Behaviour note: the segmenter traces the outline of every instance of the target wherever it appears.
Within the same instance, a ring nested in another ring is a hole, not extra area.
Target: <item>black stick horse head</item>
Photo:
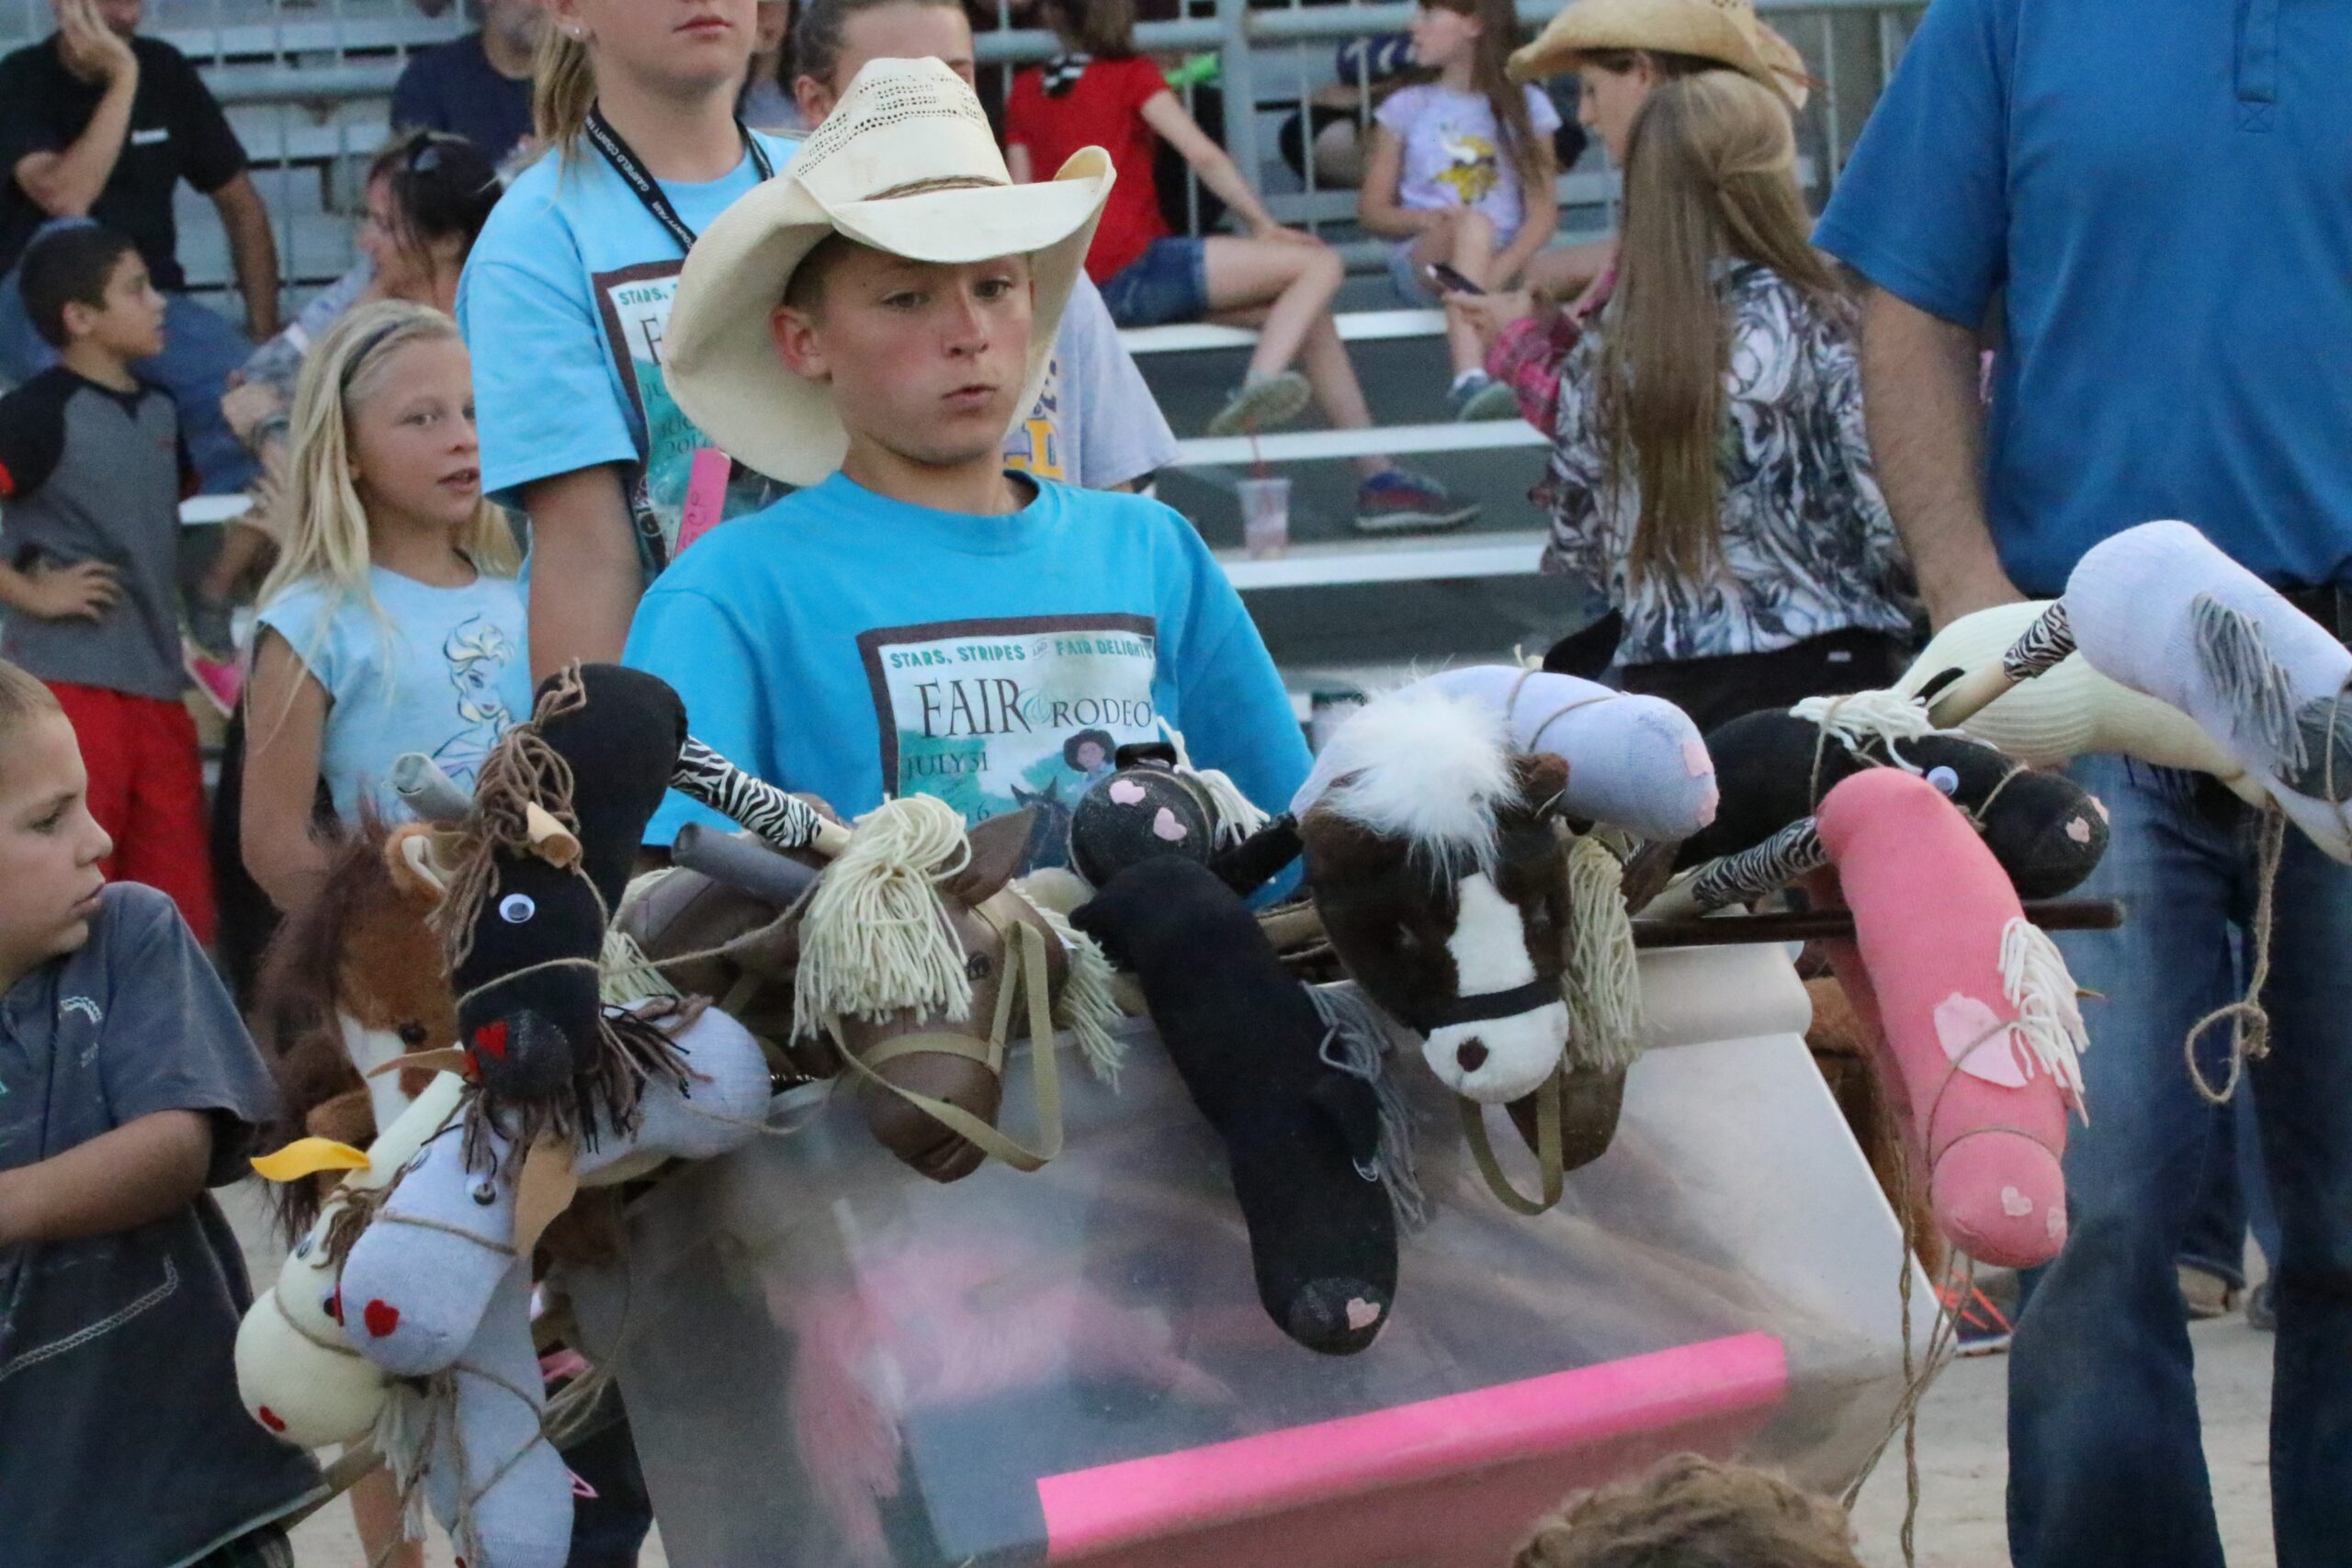
[[[625,891],[646,828],[670,785],[685,737],[685,715],[676,694],[657,678],[611,665],[586,665],[561,671],[541,685],[530,721],[508,732],[481,770],[472,818],[454,835],[413,829],[399,848],[410,874],[441,886],[437,924],[448,944],[458,1006],[458,1040],[485,1110],[513,1115],[510,1133],[555,1132],[593,1145],[601,1129],[632,1126],[639,1089],[650,1073],[684,1077],[684,1065],[661,1032],[637,1014],[607,1008],[601,998],[598,964],[610,919]]]

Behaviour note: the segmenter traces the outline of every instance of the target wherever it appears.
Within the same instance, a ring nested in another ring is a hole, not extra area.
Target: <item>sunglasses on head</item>
[[[429,133],[419,141],[410,151],[404,162],[405,171],[412,175],[429,175],[439,169],[445,162],[445,151],[467,145],[465,139],[446,133]]]

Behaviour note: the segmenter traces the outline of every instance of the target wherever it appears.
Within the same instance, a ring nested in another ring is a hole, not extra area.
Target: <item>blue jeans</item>
[[[2262,1166],[2254,1089],[2245,1082],[2229,1104],[2212,1109],[2213,1127],[2201,1195],[2187,1226],[2179,1260],[2242,1289],[2247,1282],[2244,1263],[2245,1242],[2250,1233],[2266,1261],[2276,1254],[2278,1245],[2277,1218],[2269,1201],[2267,1179]]]
[[[1100,286],[1105,306],[1118,327],[1131,329],[1201,320],[1210,311],[1204,241],[1182,236],[1159,238],[1136,260]]]
[[[230,428],[220,409],[228,376],[243,367],[255,348],[230,321],[184,294],[169,294],[167,299],[165,352],[131,367],[135,374],[163,388],[174,399],[183,435],[206,494],[232,494],[243,491],[257,474],[257,465]],[[17,274],[13,270],[0,280],[0,375],[18,384],[58,362],[57,352],[33,329],[25,308]]]
[[[2201,1187],[2215,1119],[2187,1074],[2182,1043],[2195,1020],[2240,994],[2231,934],[2250,922],[2256,902],[2256,816],[2209,779],[2103,756],[2081,761],[2074,773],[2112,812],[2112,849],[2083,893],[2124,900],[2123,929],[2060,938],[2076,981],[2109,999],[2086,1004],[2094,1047],[2084,1055],[2091,1124],[2073,1128],[2065,1161],[2072,1231],[2064,1252],[2045,1270],[2018,1323],[2010,1366],[2008,1532],[2018,1568],[2222,1568],[2223,1562],[2200,1442],[2190,1343],[2174,1269]],[[2261,1147],[2279,1224],[2271,1452],[2274,1528],[2279,1568],[2316,1568],[2352,1561],[2352,877],[2290,829],[2279,879],[2268,1003],[2275,1027],[2273,1054],[2253,1066]],[[2214,1073],[2226,1059],[2225,1028],[2210,1033]]]

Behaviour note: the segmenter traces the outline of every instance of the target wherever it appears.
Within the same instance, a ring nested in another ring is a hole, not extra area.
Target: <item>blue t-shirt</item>
[[[1254,802],[1279,811],[1305,776],[1310,761],[1283,685],[1239,599],[1191,525],[1158,502],[1046,483],[1023,511],[1001,517],[945,513],[888,500],[839,475],[704,537],[645,595],[631,630],[624,661],[663,677],[680,692],[696,737],[772,783],[817,795],[853,818],[892,795],[920,792],[945,799],[972,821],[1035,805],[1044,814],[1031,864],[1061,863],[1069,811],[1085,790],[1098,751],[1156,738],[1161,718],[1183,732],[1196,765],[1225,770]],[[717,820],[673,795],[649,829],[648,842],[667,844],[684,822]]]
[[[2029,594],[2053,595],[2086,548],[2121,529],[2158,517],[2190,520],[2249,569],[2276,582],[2315,585],[2352,578],[2352,381],[2341,361],[2352,336],[2352,7],[2338,0],[1935,0],[1866,128],[1816,232],[1816,242],[1890,292],[1945,320],[1974,327],[2001,290],[2007,328],[1986,428],[1986,508],[2007,571]]]
[[[484,573],[462,589],[432,586],[379,568],[371,568],[370,584],[382,615],[312,579],[281,592],[262,610],[259,622],[280,636],[330,697],[321,764],[338,818],[353,822],[365,803],[385,820],[405,820],[411,815],[387,783],[390,765],[404,752],[425,752],[460,787],[469,788],[483,760],[511,725],[529,716],[532,699],[524,604],[514,581]],[[252,722],[266,728],[272,716],[256,713]]]
[[[503,163],[533,129],[531,80],[503,77],[489,62],[480,32],[418,51],[401,71],[392,94],[391,122],[395,130],[423,129],[464,136],[494,165]]]
[[[591,145],[566,156],[551,152],[520,175],[494,209],[463,270],[458,316],[472,355],[485,489],[517,506],[519,488],[537,480],[607,464],[622,464],[648,566],[658,569],[674,549],[695,451],[708,444],[671,398],[664,382],[662,350],[684,255],[674,239]],[[732,173],[703,184],[661,183],[684,224],[698,234],[758,182],[757,165],[748,152]],[[738,466],[724,514],[743,515],[775,500],[776,486]],[[754,133],[773,168],[782,168],[795,144]]]

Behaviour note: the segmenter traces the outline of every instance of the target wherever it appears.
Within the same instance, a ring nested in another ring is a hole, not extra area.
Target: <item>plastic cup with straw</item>
[[[1270,475],[1254,428],[1250,434],[1252,455],[1252,476],[1238,483],[1243,519],[1245,553],[1253,559],[1281,555],[1289,545],[1289,514],[1292,482],[1288,477]]]

